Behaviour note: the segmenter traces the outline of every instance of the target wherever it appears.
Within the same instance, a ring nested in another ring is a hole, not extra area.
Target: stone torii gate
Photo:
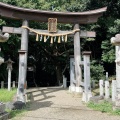
[[[107,8],[105,7],[100,9],[83,12],[58,12],[48,11],[44,11],[29,9],[22,8],[6,4],[0,2],[0,14],[2,17],[6,17],[8,18],[22,20],[22,26],[26,26],[26,28],[19,28],[3,27],[3,32],[21,34],[21,48],[19,51],[19,69],[18,88],[18,96],[17,100],[20,101],[25,102],[24,86],[25,84],[26,77],[27,63],[28,45],[28,34],[32,34],[33,33],[29,32],[29,29],[25,29],[29,27],[29,21],[48,22],[48,19],[51,18],[57,18],[57,22],[60,23],[67,23],[74,24],[74,30],[78,29],[77,30],[79,31],[74,32],[74,34],[72,34],[74,37],[74,49],[75,67],[76,85],[76,87],[80,87],[80,84],[82,80],[82,71],[80,66],[81,58],[80,39],[80,37],[95,37],[95,33],[93,32],[88,32],[80,31],[79,28],[79,24],[88,24],[97,22],[98,19],[101,15],[102,17],[103,12],[105,12]],[[34,34],[36,34],[35,32]]]

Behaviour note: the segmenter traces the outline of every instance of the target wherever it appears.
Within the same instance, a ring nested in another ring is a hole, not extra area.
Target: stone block
[[[87,103],[88,101],[89,103],[91,96],[92,98],[92,93],[90,92],[87,93],[83,92],[82,99],[82,101]]]
[[[67,78],[63,77],[63,87],[66,88],[67,88]]]
[[[3,112],[5,113],[1,113],[0,116],[0,120],[8,120],[9,116],[9,113],[7,112]]]
[[[0,103],[0,113],[4,112],[5,110],[5,104],[1,102]]]
[[[95,88],[95,80],[92,80],[91,87],[94,88]]]
[[[115,102],[116,107],[120,107],[120,99],[117,99]]]
[[[110,88],[109,81],[105,81],[105,99],[109,99],[110,97]]]
[[[99,80],[99,84],[100,92],[100,96],[103,96],[104,94],[104,81],[103,80]]]
[[[13,110],[15,109],[15,105],[14,107],[13,102],[7,102],[6,105],[6,109]]]
[[[21,101],[17,101],[15,102],[10,102],[6,103],[6,109],[14,110],[17,109],[23,109],[25,107],[25,103],[24,103]]]
[[[23,109],[25,107],[25,103],[21,101],[17,101],[13,103],[15,109]]]
[[[76,87],[76,90],[74,90],[78,93],[82,93],[83,91],[82,87]]]
[[[71,92],[75,92],[76,91],[76,87],[75,86],[71,86]]]
[[[4,88],[4,81],[1,81],[1,88]]]
[[[116,87],[117,85],[116,80],[112,80],[112,86],[111,84],[112,90],[112,101],[115,102],[116,100]]]
[[[90,98],[90,101],[93,102],[98,103],[99,101],[104,99],[104,96],[94,96]]]

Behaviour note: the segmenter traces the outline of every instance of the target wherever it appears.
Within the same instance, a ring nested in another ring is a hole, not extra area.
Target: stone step
[[[0,120],[8,120],[9,116],[9,113],[7,112],[2,112],[4,113],[0,113]]]

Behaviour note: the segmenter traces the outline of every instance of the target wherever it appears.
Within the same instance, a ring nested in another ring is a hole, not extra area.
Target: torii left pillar
[[[80,65],[81,63],[81,55],[80,40],[80,32],[75,32],[74,37],[74,52],[75,66],[75,73],[76,87],[76,92],[78,93],[82,93],[82,87],[81,89],[80,85],[82,82],[82,70]],[[74,27],[74,29],[79,29],[79,24],[75,24]]]
[[[19,69],[18,84],[17,99],[17,101],[22,101],[20,102],[26,103],[25,96],[26,77],[27,69],[27,61],[28,47],[28,30],[23,28],[22,28],[21,43],[21,49],[19,51]],[[28,26],[28,22],[27,20],[23,20],[22,25],[24,26]]]

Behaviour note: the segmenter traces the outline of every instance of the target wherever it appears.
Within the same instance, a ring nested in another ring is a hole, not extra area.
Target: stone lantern
[[[5,103],[0,102],[0,120],[3,120],[4,118],[4,120],[8,118],[9,114],[10,113],[5,112]],[[6,33],[3,35],[0,29],[0,42],[5,42],[9,39],[9,35],[10,34]],[[0,66],[3,62],[4,64],[4,57],[3,59],[0,55]],[[1,47],[0,50],[1,52]]]
[[[10,34],[6,33],[3,35],[0,29],[0,42],[5,42],[9,39],[9,35]]]
[[[116,34],[114,38],[113,36],[111,39],[111,42],[114,46],[115,44],[116,50],[116,58],[115,63],[116,61],[116,91],[113,92],[116,92],[115,101],[115,107],[118,108],[116,107],[120,108],[120,34]]]
[[[0,42],[5,42],[9,39],[9,35],[10,34],[6,33],[3,35],[0,29]],[[4,58],[0,57],[0,66],[3,62],[4,64]],[[1,52],[1,47],[0,50]]]
[[[3,35],[0,29],[0,42],[5,42],[9,39],[9,35],[10,34],[6,33]],[[0,66],[3,62],[4,64],[4,58],[0,57]],[[1,47],[0,50],[1,52]]]
[[[14,63],[10,58],[4,63],[7,63],[8,76],[8,91],[12,90],[11,89],[11,77],[12,67],[13,62]]]
[[[4,64],[4,57],[3,59],[0,55],[0,66],[3,62]],[[1,49],[0,47],[0,51],[1,53]]]

